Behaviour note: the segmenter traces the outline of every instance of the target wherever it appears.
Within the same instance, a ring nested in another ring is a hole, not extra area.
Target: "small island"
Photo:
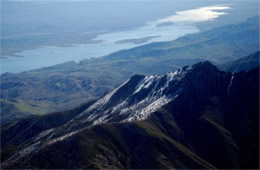
[[[140,44],[145,43],[151,40],[152,39],[160,37],[159,35],[155,36],[149,36],[140,38],[132,39],[127,39],[116,41],[116,43],[129,43]]]

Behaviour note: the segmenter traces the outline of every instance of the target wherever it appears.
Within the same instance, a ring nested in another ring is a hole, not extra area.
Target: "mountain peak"
[[[192,84],[200,89],[205,88],[201,85],[201,81],[206,81],[211,80],[211,77],[216,77],[217,68],[209,62],[201,62],[191,66],[186,66],[174,72],[169,72],[164,75],[153,75],[147,76],[135,74],[131,78],[114,90],[106,95],[95,103],[95,104],[80,115],[79,116],[78,120],[85,120],[82,122],[88,122],[91,124],[98,124],[106,122],[120,122],[146,119],[150,114],[154,112],[159,108],[163,106],[176,98],[181,94],[184,89],[188,87]]]
[[[194,72],[195,70],[195,72],[199,70],[206,71],[215,70],[213,71],[218,71],[217,67],[210,62],[208,61],[203,61],[199,62],[193,65],[189,66],[185,66],[177,70],[178,75],[179,74],[182,72],[182,74],[185,73],[189,71],[190,72]]]
[[[206,71],[210,70],[214,70],[217,71],[218,70],[217,67],[210,62],[208,61],[201,61],[203,62],[199,62],[189,67],[189,68],[194,70],[195,69],[200,69]]]

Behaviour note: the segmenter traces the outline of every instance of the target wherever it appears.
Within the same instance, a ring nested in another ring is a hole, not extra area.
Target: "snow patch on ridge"
[[[235,74],[236,73],[233,73],[228,86],[227,91],[228,96],[229,95],[231,86],[232,86],[233,81]]]
[[[142,120],[148,118],[151,113],[156,111],[164,105],[173,100],[177,97],[182,89],[170,90],[171,82],[175,81],[179,81],[192,67],[187,68],[179,69],[174,72],[170,72],[165,75],[156,75],[146,76],[141,79],[134,87],[134,91],[121,101],[116,101],[117,104],[113,106],[109,105],[111,99],[114,94],[124,86],[128,84],[131,78],[117,88],[112,91],[99,100],[78,116],[69,122],[67,124],[68,130],[72,130],[74,126],[78,126],[78,124],[95,125],[108,122],[120,122],[138,120]]]
[[[148,118],[151,113],[156,111],[164,105],[173,100],[178,96],[182,89],[179,89],[174,92],[174,94],[163,94],[169,87],[170,82],[175,80],[175,78],[178,78],[177,75],[182,75],[183,71],[179,69],[178,71],[172,72],[166,74],[166,82],[162,82],[165,76],[159,76],[154,75],[150,76],[147,76],[137,84],[135,88],[136,90],[129,96],[123,101],[122,100],[119,104],[108,110],[104,110],[101,115],[97,115],[93,114],[88,118],[88,122],[94,120],[93,125],[104,123],[109,121],[115,116],[121,116],[126,118],[120,119],[121,122],[138,120],[142,120]],[[144,90],[149,89],[147,88],[151,88],[148,94],[141,100],[137,101],[136,95]],[[157,86],[160,84],[160,87]]]
[[[139,120],[142,120],[148,118],[148,116],[152,113],[156,111],[164,105],[168,103],[168,102],[172,100],[173,99],[171,99],[166,96],[163,96],[154,101],[150,104],[144,108],[135,112],[134,114],[129,116],[129,118],[125,120],[127,122]]]

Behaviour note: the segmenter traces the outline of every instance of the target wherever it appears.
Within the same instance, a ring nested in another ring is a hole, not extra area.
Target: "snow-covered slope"
[[[188,66],[181,68],[174,72],[170,72],[164,75],[152,75],[148,76],[140,75],[135,75],[125,82],[107,94],[77,116],[65,124],[60,130],[61,131],[54,130],[55,135],[50,136],[57,136],[94,125],[110,122],[126,122],[147,119],[151,114],[170,102],[174,101],[182,93],[188,91],[189,86],[189,82],[192,77],[197,77],[198,79],[205,74],[217,75],[218,69],[209,62],[202,62],[197,64],[188,67]],[[198,83],[196,79],[194,83]]]
[[[182,92],[183,88],[180,84],[182,79],[193,70],[193,67],[197,67],[197,64],[189,67],[185,67],[174,72],[170,72],[164,75],[153,75],[149,76],[135,75],[128,80],[117,88],[112,91],[99,100],[89,108],[68,123],[67,126],[72,126],[76,120],[78,122],[76,126],[80,123],[87,123],[93,125],[108,122],[123,122],[128,121],[143,120],[150,116],[149,115],[176,98]]]

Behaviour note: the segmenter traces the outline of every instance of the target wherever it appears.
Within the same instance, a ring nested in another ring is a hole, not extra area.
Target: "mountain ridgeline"
[[[236,72],[232,73],[221,71],[209,62],[201,62],[190,66],[186,66],[174,72],[169,72],[163,75],[153,75],[147,76],[135,75],[100,99],[86,104],[78,108],[66,112],[49,114],[41,116],[35,116],[11,123],[6,124],[2,126],[1,136],[2,140],[1,144],[2,168],[13,168],[47,169],[54,168],[65,169],[118,168],[149,169],[160,168],[189,168],[200,169],[205,168],[209,169],[222,168],[259,168],[259,107],[259,66],[246,72]],[[46,123],[47,120],[54,123]]]

